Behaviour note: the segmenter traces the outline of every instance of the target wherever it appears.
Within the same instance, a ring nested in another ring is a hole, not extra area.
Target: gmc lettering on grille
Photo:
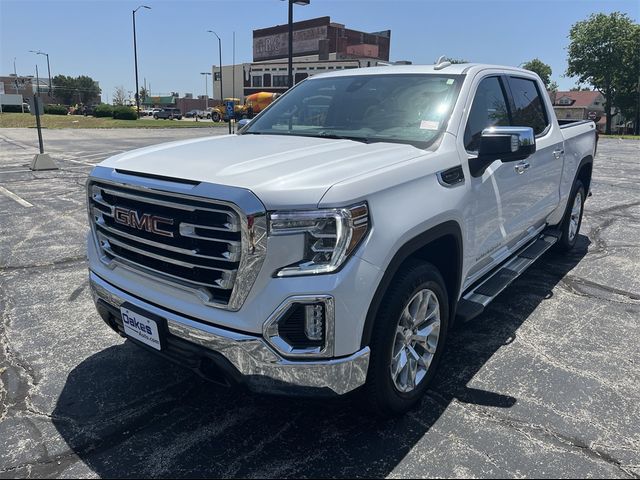
[[[120,207],[114,207],[114,218],[117,223],[128,226],[135,229],[142,230],[159,235],[173,238],[174,236],[173,232],[161,229],[158,225],[173,225],[173,219],[146,214],[139,215],[136,210],[125,209]]]

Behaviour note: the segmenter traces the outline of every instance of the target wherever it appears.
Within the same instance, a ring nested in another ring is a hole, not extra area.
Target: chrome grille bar
[[[105,235],[105,232],[109,233],[138,242],[144,241],[144,243],[157,248],[161,248],[173,252],[198,258],[213,260],[217,260],[229,262],[238,262],[240,259],[240,248],[241,242],[237,241],[206,238],[206,240],[227,244],[229,247],[223,256],[211,256],[200,253],[197,249],[188,249],[177,247],[171,245],[137,237],[128,233],[110,227],[103,221],[105,220],[100,218],[96,222],[99,232]]]
[[[123,242],[119,241],[112,237],[107,237],[99,233],[98,236],[99,240],[103,240],[107,242],[107,244],[112,244],[135,253],[149,257],[154,259],[192,269],[199,268],[220,272],[232,273],[235,270],[223,269],[204,265],[200,265],[157,254],[135,247]]]

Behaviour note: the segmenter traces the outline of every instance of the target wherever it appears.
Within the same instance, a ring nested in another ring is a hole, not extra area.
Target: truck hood
[[[367,144],[355,141],[304,137],[272,135],[225,135],[167,143],[127,152],[102,161],[101,166],[140,173],[245,188],[255,193],[268,209],[291,208],[314,208],[332,185],[355,176],[423,155],[425,151],[407,144],[379,143]]]

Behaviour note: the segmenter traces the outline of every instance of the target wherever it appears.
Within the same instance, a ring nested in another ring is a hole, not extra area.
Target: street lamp
[[[288,80],[289,88],[293,87],[293,4],[302,5],[309,5],[311,0],[286,0],[288,3]]]
[[[49,59],[49,54],[41,51],[37,51],[31,50],[28,52],[32,53],[46,56],[47,58],[48,75],[49,81],[48,95],[51,99],[52,95],[52,88],[51,75]]]
[[[210,72],[201,72],[200,74],[205,76],[205,102],[206,106],[205,109],[208,110],[208,82],[207,75],[212,75],[212,73]]]
[[[219,46],[219,56],[220,78],[220,92],[221,102],[224,102],[223,89],[223,75],[221,51],[221,40],[217,33],[212,30],[207,30],[208,33],[211,33],[217,37]],[[213,95],[215,95],[215,92],[212,92]]]
[[[133,21],[133,29],[134,51],[135,73],[136,88],[135,95],[137,115],[138,120],[140,117],[139,92],[138,75],[137,54],[136,33],[136,29],[135,14],[140,8],[151,9],[151,7],[144,5],[139,5],[136,9],[132,11]]]

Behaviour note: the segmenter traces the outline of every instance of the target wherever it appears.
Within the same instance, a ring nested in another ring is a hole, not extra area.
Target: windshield
[[[412,144],[420,148],[425,148],[437,139],[445,127],[458,94],[463,75],[408,74],[368,75],[340,76],[306,80],[296,86],[250,123],[241,134],[265,134],[344,138],[366,142],[391,142]]]

